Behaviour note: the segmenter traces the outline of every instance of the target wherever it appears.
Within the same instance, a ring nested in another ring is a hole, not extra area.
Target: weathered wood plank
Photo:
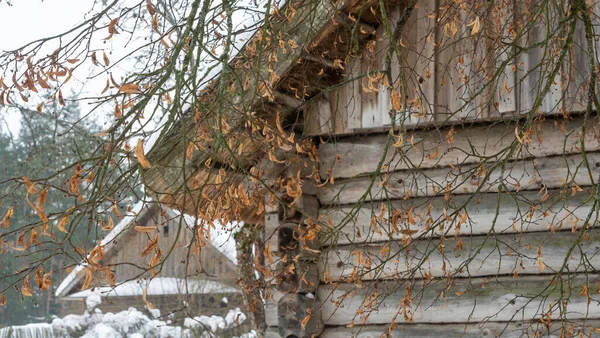
[[[270,287],[268,291],[269,295],[265,302],[265,320],[267,325],[271,327],[278,327],[278,311],[277,307],[279,300],[285,295],[274,287]]]
[[[600,173],[600,152],[586,154],[590,167],[585,167],[582,155],[571,155],[563,157],[550,157],[515,161],[506,163],[504,167],[493,168],[493,163],[485,167],[480,166],[468,165],[452,168],[396,171],[385,176],[385,182],[382,182],[382,177],[362,177],[354,179],[336,180],[335,184],[322,187],[318,197],[322,205],[333,204],[343,205],[356,203],[362,199],[370,201],[441,195],[447,193],[455,195],[479,192],[510,191],[553,189],[568,187],[587,187],[594,184]]]
[[[495,0],[491,8],[490,14],[491,29],[493,38],[491,41],[490,52],[495,56],[491,74],[493,76],[497,76],[494,87],[494,103],[490,108],[491,112],[499,114],[513,113],[517,111],[517,100],[516,73],[517,65],[514,56],[514,48],[509,45],[514,43],[513,35],[511,31],[514,27],[514,17],[515,3],[511,0]]]
[[[515,124],[501,124],[430,131],[420,131],[404,135],[405,143],[400,152],[392,146],[385,153],[385,145],[387,141],[387,135],[375,135],[362,138],[355,137],[321,145],[319,151],[322,164],[321,169],[321,177],[327,177],[329,169],[333,168],[332,175],[336,178],[345,178],[371,172],[377,169],[378,164],[384,156],[389,171],[413,168],[428,168],[439,166],[473,163],[481,161],[481,156],[488,157],[503,154],[503,151],[515,141]],[[576,153],[580,152],[583,118],[575,118],[571,120],[546,121],[537,126],[536,132],[532,137],[531,142],[518,153],[517,157],[540,157]],[[588,151],[600,150],[600,144],[596,130],[599,126],[597,120],[591,120],[585,128],[584,142]],[[452,129],[453,142],[449,142],[449,134]],[[336,159],[339,154],[342,162],[338,164]],[[438,156],[432,156],[437,152]]]
[[[485,49],[485,43],[477,37],[479,33],[473,34],[468,24],[473,23],[478,14],[480,3],[473,3],[468,10],[462,6],[445,6],[441,8],[439,14],[441,22],[437,26],[436,50],[438,54],[436,66],[436,82],[439,87],[436,99],[437,103],[436,120],[442,122],[453,120],[461,120],[469,118],[487,118],[487,111],[480,108],[481,98],[480,90],[483,78],[481,70],[477,65],[482,61],[477,58],[482,56],[484,52],[478,49]]]
[[[521,46],[527,46],[527,50],[520,55],[518,64],[523,66],[518,68],[517,78],[520,82],[520,113],[528,113],[532,109],[536,99],[540,96],[543,88],[551,81],[551,86],[549,91],[543,98],[542,104],[539,110],[544,113],[553,114],[561,112],[563,95],[563,89],[561,71],[553,78],[550,76],[554,69],[558,58],[553,56],[558,52],[550,47],[557,45],[551,39],[559,37],[547,33],[558,31],[558,22],[564,22],[564,18],[560,18],[555,8],[542,8],[543,6],[536,8],[532,11],[528,2],[518,2],[517,10],[523,25],[530,24],[520,38]],[[549,41],[544,42],[545,38]]]
[[[327,245],[334,243],[338,245],[354,243],[376,242],[422,237],[438,237],[442,235],[480,235],[492,232],[498,233],[533,232],[550,230],[579,229],[590,215],[591,224],[597,220],[598,212],[594,210],[588,193],[582,192],[572,196],[555,191],[550,191],[547,196],[542,196],[535,192],[522,192],[518,194],[500,193],[483,194],[473,197],[465,195],[455,197],[449,202],[442,196],[430,198],[419,198],[376,203],[368,202],[361,206],[336,207],[329,209],[321,209],[320,216],[323,221],[333,226],[331,230],[323,233],[322,242]],[[458,213],[464,214],[465,209],[469,219],[456,231],[456,225],[460,220]],[[395,228],[391,223],[392,214],[400,214]],[[378,220],[383,204],[385,209],[384,217]],[[446,219],[445,213],[450,216],[450,220]]]
[[[361,60],[358,58],[353,58],[348,64],[347,77],[348,75],[348,82],[342,86],[345,90],[346,107],[348,119],[348,129],[351,130],[362,128],[362,90],[360,80],[360,78],[354,79],[360,73],[361,67]]]
[[[341,87],[337,87],[332,90],[329,94],[329,101],[332,113],[335,118],[335,126],[334,134],[343,134],[348,132],[348,128],[347,101],[345,96],[346,92],[345,88]]]
[[[567,112],[580,112],[586,110],[587,100],[587,91],[589,79],[589,60],[588,45],[584,29],[584,23],[578,20],[574,38],[574,43],[569,52],[569,57],[565,66],[565,76],[567,84],[565,89],[564,107]],[[597,21],[597,15],[593,17]],[[595,5],[598,6],[598,1]]]
[[[398,56],[394,53],[392,67],[392,79],[399,84],[401,96],[409,100],[403,99],[404,115],[398,118],[397,124],[413,125],[431,122],[435,112],[435,48],[433,43],[435,39],[437,11],[435,0],[421,0],[408,20],[407,27],[402,33],[402,42],[400,47],[402,64],[397,61]]]
[[[430,239],[416,240],[410,243],[396,241],[374,245],[349,245],[332,247],[321,257],[320,268],[326,281],[342,281],[348,278],[357,278],[364,280],[422,277],[426,276],[435,277],[474,277],[519,274],[552,274],[564,268],[570,272],[584,272],[596,268],[584,265],[585,256],[593,263],[599,264],[599,252],[600,231],[592,229],[584,239],[580,239],[580,233],[558,232],[479,236],[468,237],[464,236],[445,239]]]
[[[381,70],[381,59],[385,53],[385,47],[381,52],[377,53],[366,50],[363,52],[361,60],[361,71],[358,75],[362,76],[360,83],[361,83],[362,120],[361,125],[362,128],[370,128],[381,127],[382,124],[381,114],[378,97],[381,90],[385,91],[386,89],[381,87],[377,75],[377,71]]]
[[[411,337],[428,338],[451,337],[476,338],[487,337],[519,338],[541,336],[551,338],[556,338],[568,336],[577,337],[580,331],[586,337],[600,337],[600,333],[593,329],[600,327],[600,320],[590,320],[574,323],[553,322],[548,330],[545,324],[539,321],[523,322],[519,321],[504,323],[487,322],[476,324],[403,324],[393,329],[388,325],[377,325],[355,326],[351,328],[339,327],[329,327],[319,336],[323,338],[368,338],[383,337],[396,338]],[[560,335],[564,324],[565,329],[572,334]]]
[[[407,298],[407,284],[398,281],[378,282],[359,284],[323,285],[319,287],[318,296],[322,303],[322,318],[327,325],[372,324],[406,323],[403,312],[416,323],[456,323],[505,322],[519,320],[539,320],[543,314],[556,321],[560,315],[565,320],[600,319],[600,308],[597,304],[600,299],[600,295],[589,291],[590,305],[585,294],[579,295],[585,285],[590,290],[597,290],[598,275],[592,275],[575,277],[564,275],[561,283],[551,284],[549,276],[522,276],[518,278],[478,279],[458,279],[449,287],[446,280],[434,280],[422,286],[420,281],[410,288],[409,298]],[[557,307],[565,299],[569,300],[565,311],[560,311]],[[547,312],[552,306],[553,312]]]

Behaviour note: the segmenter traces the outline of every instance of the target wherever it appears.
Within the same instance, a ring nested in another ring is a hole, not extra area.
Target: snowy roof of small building
[[[149,210],[149,208],[142,209],[145,203],[144,201],[139,201],[125,214],[123,218],[103,239],[100,244],[106,250],[108,245],[118,237],[139,215],[139,214],[145,210]],[[85,269],[86,263],[82,262],[73,269],[57,288],[54,295],[58,297],[65,295],[72,287],[74,287],[83,274],[79,273]]]
[[[147,292],[148,296],[187,294],[229,293],[236,293],[240,291],[227,285],[215,281],[188,279],[169,277],[157,277],[150,280],[145,279],[128,281],[114,286],[103,286],[81,291],[67,296],[67,298],[86,298],[91,295],[97,294],[103,297],[117,296],[121,297],[136,296],[142,296],[145,288],[148,287]]]
[[[217,223],[216,229],[208,226],[206,222],[185,214],[183,214],[183,218],[186,224],[191,228],[199,226],[205,226],[209,228],[211,244],[235,265],[237,264],[235,243],[232,236],[232,233],[237,225],[229,223],[227,229],[231,229],[231,231],[222,229]],[[158,203],[152,201],[146,200],[137,203],[126,213],[121,221],[107,234],[101,242],[101,246],[103,247],[106,255],[115,247],[110,244],[118,237],[126,231],[133,228],[133,224],[135,220],[140,218],[155,208],[160,207]],[[84,276],[82,272],[88,263],[82,262],[75,267],[56,289],[55,294],[56,297],[66,296],[72,289]],[[182,214],[172,209],[167,209],[167,212],[173,217],[180,217]]]

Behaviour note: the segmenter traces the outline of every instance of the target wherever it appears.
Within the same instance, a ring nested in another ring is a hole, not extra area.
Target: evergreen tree
[[[58,190],[68,178],[72,171],[67,169],[75,162],[88,160],[102,147],[103,141],[95,135],[100,129],[98,125],[80,122],[80,110],[77,103],[70,103],[64,108],[56,105],[53,110],[42,113],[19,106],[22,118],[22,123],[18,136],[14,140],[8,135],[0,134],[0,191],[4,207],[14,206],[14,215],[11,220],[11,229],[19,229],[39,221],[35,212],[27,202],[25,189],[18,178],[25,176],[35,182],[41,182]],[[0,250],[7,250],[0,265],[0,286],[10,285],[21,277],[18,270],[29,262],[40,259],[50,250],[59,249],[58,254],[43,262],[44,271],[52,271],[53,287],[44,292],[37,290],[32,297],[23,297],[18,288],[13,288],[6,295],[8,303],[0,313],[0,324],[17,325],[48,318],[59,310],[53,298],[54,289],[65,276],[64,266],[69,264],[80,255],[75,249],[76,245],[92,246],[97,238],[97,232],[90,226],[91,222],[82,220],[68,240],[60,249],[42,244],[23,253],[5,245]],[[66,193],[53,193],[46,204],[45,210],[49,215],[63,211],[76,203],[76,198]],[[16,231],[11,237],[15,238],[20,235]],[[50,222],[52,227],[56,227],[56,222]],[[61,233],[53,230],[55,234]]]

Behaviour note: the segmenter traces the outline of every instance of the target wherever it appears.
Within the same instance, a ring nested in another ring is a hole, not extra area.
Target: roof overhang
[[[317,0],[290,0],[277,14],[271,15],[269,29],[272,42],[265,44],[261,36],[266,28],[261,28],[230,64],[231,69],[221,74],[214,84],[205,89],[198,101],[197,108],[183,112],[182,118],[161,135],[147,156],[153,167],[143,172],[147,192],[159,201],[205,219],[218,219],[225,207],[235,208],[229,213],[232,218],[252,223],[262,223],[264,197],[267,185],[263,179],[276,176],[278,172],[272,164],[264,160],[274,149],[265,147],[264,139],[257,135],[253,121],[259,119],[275,130],[282,130],[282,120],[300,109],[325,88],[317,72],[322,73],[324,67],[334,77],[342,71],[330,58],[343,59],[353,52],[351,43],[337,43],[340,31],[357,36],[359,47],[374,32],[380,16],[377,0],[349,0],[345,1]],[[236,191],[241,186],[248,192],[249,201],[230,206],[227,200],[222,203],[215,202],[233,191],[230,197],[239,197]],[[304,87],[303,93],[290,93],[294,86]],[[398,0],[384,2],[389,6],[397,6]],[[304,86],[295,83],[303,73]],[[223,92],[218,88],[235,88]],[[260,50],[255,47],[262,43]],[[332,52],[333,45],[338,47]]]

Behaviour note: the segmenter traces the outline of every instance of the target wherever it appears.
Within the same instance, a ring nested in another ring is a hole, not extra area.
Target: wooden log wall
[[[574,32],[573,43],[567,48],[563,48],[569,31],[565,11],[560,11],[549,4],[543,6],[531,1],[496,0],[485,2],[469,2],[466,12],[459,2],[432,0],[419,0],[397,43],[390,45],[385,25],[381,24],[366,48],[347,58],[344,70],[344,81],[311,100],[304,112],[307,123],[305,131],[308,135],[341,135],[389,128],[395,120],[396,126],[410,127],[461,121],[496,120],[530,112],[535,104],[537,113],[560,114],[584,111],[587,103],[585,92],[589,78],[589,57],[583,24],[579,21]],[[402,5],[388,12],[392,31],[397,21],[405,13]],[[391,81],[384,76],[387,49],[392,47]],[[401,109],[395,111],[392,98],[395,92],[401,99]],[[480,27],[477,34],[473,33],[476,18]],[[600,8],[599,3],[593,2],[594,8]],[[549,92],[543,93],[548,83]],[[536,104],[536,97],[540,97],[540,103]],[[594,16],[594,24],[599,20]]]
[[[498,0],[482,2],[419,0],[392,58],[391,82],[381,74],[389,45],[384,24],[378,27],[372,41],[344,63],[345,81],[308,101],[304,110],[307,135],[333,136],[319,143],[319,174],[324,184],[308,187],[304,194],[315,200],[321,232],[317,266],[319,285],[315,293],[324,329],[320,336],[328,337],[549,336],[600,336],[600,234],[597,184],[600,179],[600,125],[597,117],[585,116],[589,58],[584,29],[579,23],[575,26],[572,48],[564,49],[567,17],[556,7],[540,6],[531,1]],[[273,328],[279,324],[276,304],[288,292],[280,289],[267,309],[267,320]],[[275,233],[286,222],[272,210],[266,232]],[[532,125],[525,126],[517,117],[533,110],[538,114]],[[403,6],[389,12],[390,23],[395,24],[403,14]],[[461,3],[473,7],[462,12]],[[483,32],[473,33],[477,24]],[[525,26],[528,34],[519,34]]]
[[[521,126],[516,123],[494,123],[429,130],[417,130],[404,134],[405,143],[398,147],[388,146],[398,140],[388,133],[348,136],[320,146],[321,176],[330,182],[317,189],[316,196],[320,203],[319,218],[327,227],[321,235],[322,251],[318,266],[321,282],[317,294],[325,327],[322,337],[358,336],[365,337],[382,335],[428,337],[444,333],[451,336],[559,336],[566,333],[599,336],[595,324],[600,318],[600,233],[598,229],[599,210],[593,196],[600,172],[600,125],[597,119],[581,117],[551,118],[535,122],[525,143],[516,131]]]

